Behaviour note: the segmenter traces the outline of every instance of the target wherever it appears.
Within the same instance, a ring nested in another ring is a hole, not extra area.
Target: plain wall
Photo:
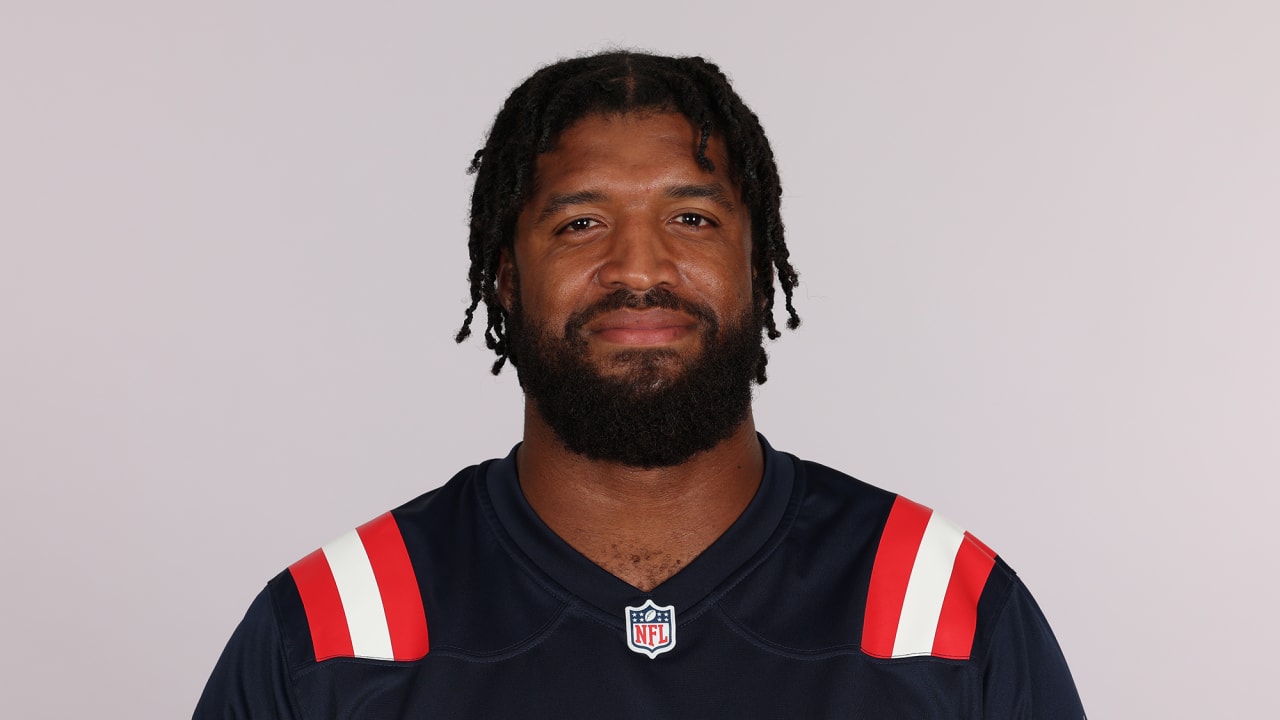
[[[771,346],[770,381],[757,392],[756,422],[775,445],[929,504],[973,531],[1017,568],[1053,622],[1092,717],[1271,717],[1277,596],[1280,406],[1277,269],[1280,265],[1280,10],[1273,2],[857,2],[834,8],[806,2],[487,3],[175,2],[8,2],[0,11],[0,495],[0,679],[6,718],[163,718],[188,716],[223,644],[263,582],[312,548],[446,480],[461,467],[504,453],[520,438],[521,397],[511,372],[492,379],[482,345],[452,343],[466,302],[467,164],[506,93],[541,63],[614,45],[707,56],[723,66],[770,133],[783,175],[787,234],[802,281],[796,300],[805,325]]]

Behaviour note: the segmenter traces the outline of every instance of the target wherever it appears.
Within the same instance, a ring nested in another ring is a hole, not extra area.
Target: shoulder
[[[901,496],[896,496],[881,531],[868,584],[861,648],[869,656],[884,658],[928,656],[952,659],[969,659],[973,647],[982,598],[986,595],[994,609],[1006,591],[1013,573],[1004,565],[991,581],[997,562],[997,554],[961,526],[925,506]]]
[[[868,484],[821,464],[793,459],[803,483],[802,509],[793,527],[793,547],[801,550],[806,560],[826,569],[813,577],[845,577],[839,584],[825,581],[812,593],[843,595],[850,617],[843,620],[847,635],[857,636],[857,651],[873,660],[929,659],[965,662],[1007,675],[1023,659],[1037,658],[1042,667],[1055,671],[1045,674],[1070,685],[1070,677],[1049,625],[1013,569],[990,547],[962,525],[920,502]]]
[[[487,657],[518,645],[545,627],[564,606],[564,601],[547,590],[515,550],[495,514],[488,488],[491,469],[511,462],[510,458],[466,468],[443,486],[367,522],[329,542],[294,563],[269,582],[268,589],[278,615],[290,670],[296,672],[343,659],[412,663],[433,656]]]
[[[408,662],[424,657],[431,647],[426,605],[429,599],[423,588],[428,580],[441,573],[441,554],[450,553],[465,555],[470,549],[457,539],[476,535],[470,526],[480,521],[480,514],[469,507],[475,503],[474,485],[483,475],[484,464],[465,468],[443,486],[368,521],[330,541],[295,562],[268,583],[268,591],[280,622],[290,667],[296,669],[333,658],[357,658]]]
[[[299,678],[319,661],[339,657],[410,661],[425,655],[430,645],[423,596],[418,586],[429,554],[417,548],[440,542],[425,535],[453,533],[469,514],[455,512],[481,465],[459,472],[448,484],[362,525],[300,559],[270,581],[253,603],[227,644],[208,681],[195,712],[195,718],[236,717],[301,717],[314,699],[314,687],[299,689]]]
[[[758,618],[759,633],[777,644],[803,652],[838,651],[860,654],[871,659],[931,658],[966,661],[984,646],[981,639],[998,614],[1016,576],[995,552],[962,526],[925,505],[817,463],[791,458],[796,468],[797,512],[778,551],[758,569],[762,582],[744,584],[735,599],[735,616]],[[787,595],[756,594],[755,590],[772,582],[788,587]],[[784,620],[786,616],[811,617],[815,622],[801,624]]]

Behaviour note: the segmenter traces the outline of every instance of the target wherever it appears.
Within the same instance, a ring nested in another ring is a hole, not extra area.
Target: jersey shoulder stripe
[[[418,660],[429,652],[428,630],[419,584],[397,522],[391,513],[386,513],[331,542],[290,566],[289,570],[301,599],[317,662],[342,656],[401,661]]]
[[[895,498],[878,545],[870,579],[861,646],[864,653],[879,658],[898,658],[928,656],[962,660],[970,658],[975,634],[979,599],[995,564],[995,554],[972,535],[926,507],[901,497]]]

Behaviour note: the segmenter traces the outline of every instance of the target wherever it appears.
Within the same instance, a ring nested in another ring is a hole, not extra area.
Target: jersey
[[[443,486],[397,508],[298,561],[272,580],[254,602],[220,658],[194,714],[196,718],[434,718],[1084,718],[1083,710],[1061,651],[1036,603],[1008,565],[977,539],[922,505],[772,448],[764,440],[765,468],[760,488],[741,516],[701,555],[651,592],[642,592],[591,563],[547,528],[522,497],[514,454],[463,470]]]

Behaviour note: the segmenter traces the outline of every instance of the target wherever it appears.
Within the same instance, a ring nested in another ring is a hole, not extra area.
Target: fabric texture
[[[252,605],[221,657],[196,708],[194,718],[798,718],[1084,718],[1083,710],[1061,651],[1037,605],[1012,570],[976,538],[922,506],[823,466],[772,450],[765,440],[765,475],[754,499],[734,524],[694,562],[646,594],[595,566],[552,533],[525,502],[516,477],[515,454],[466,469],[445,484],[325,547],[272,579]]]

